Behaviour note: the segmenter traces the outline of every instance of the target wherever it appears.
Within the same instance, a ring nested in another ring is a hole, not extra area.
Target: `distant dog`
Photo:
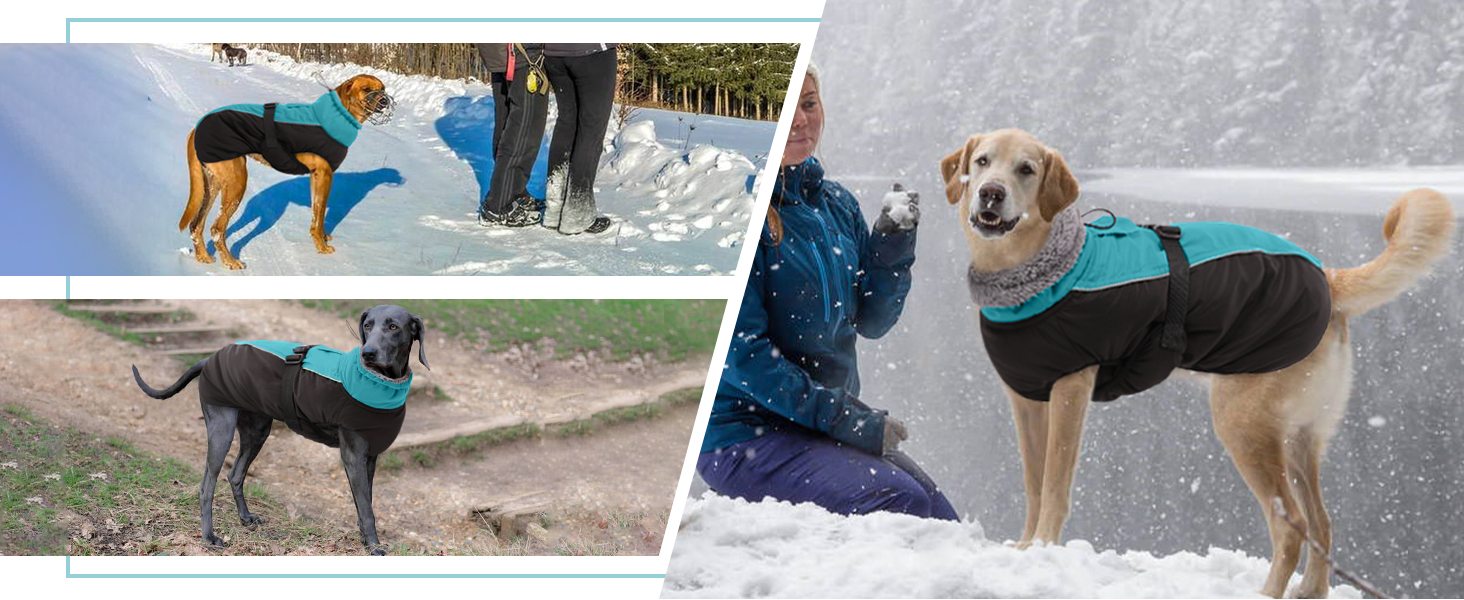
[[[384,555],[376,530],[372,501],[374,473],[378,456],[393,443],[403,423],[412,374],[409,365],[413,341],[418,345],[418,361],[427,368],[422,320],[399,306],[382,305],[362,312],[357,328],[363,345],[346,353],[326,347],[273,341],[235,342],[194,365],[165,391],[148,386],[133,365],[135,382],[149,396],[162,400],[173,396],[201,375],[198,389],[207,432],[206,470],[200,490],[202,538],[211,546],[225,545],[213,529],[213,499],[216,481],[237,429],[241,443],[228,478],[241,522],[248,527],[264,521],[249,511],[243,491],[248,469],[269,436],[274,420],[281,420],[303,437],[341,450],[341,459],[353,496],[363,543],[372,555]]]
[[[1116,217],[1108,227],[1083,225],[1074,207],[1079,187],[1060,154],[1024,131],[1010,129],[972,136],[940,163],[949,202],[956,205],[972,259],[967,284],[981,311],[981,337],[1013,407],[1027,499],[1027,516],[1020,544],[1059,541],[1066,518],[1087,407],[1091,401],[1107,401],[1157,385],[1177,368],[1211,374],[1210,404],[1215,432],[1260,504],[1273,545],[1272,565],[1262,593],[1280,598],[1301,557],[1303,537],[1287,520],[1301,523],[1312,540],[1330,552],[1331,523],[1321,499],[1319,477],[1323,452],[1344,414],[1352,380],[1348,320],[1391,301],[1421,277],[1448,250],[1455,223],[1450,202],[1432,189],[1408,191],[1393,204],[1382,227],[1387,247],[1375,260],[1353,269],[1323,269],[1315,258],[1279,236],[1228,223],[1184,223],[1173,226],[1140,226]],[[1320,555],[1307,559],[1299,597],[1325,597],[1329,590],[1329,567]]]
[[[227,57],[229,66],[235,66],[237,60],[238,65],[245,65],[247,61],[247,51],[243,48],[235,47],[228,44],[221,44],[223,53]]]
[[[224,52],[224,48],[228,46],[228,44],[220,43],[211,43],[212,49],[211,62],[217,61],[218,62],[224,62],[225,58]]]
[[[242,269],[246,266],[234,257],[226,242],[228,223],[242,201],[248,178],[245,155],[285,173],[311,176],[312,235],[317,251],[325,255],[334,252],[323,227],[333,174],[340,166],[364,121],[379,125],[390,119],[395,103],[378,78],[365,74],[352,77],[311,104],[239,104],[222,107],[202,117],[187,139],[187,162],[190,180],[188,204],[177,226],[191,231],[195,257],[199,262],[212,263],[203,239],[204,224],[215,197],[222,193],[221,213],[211,229],[219,259],[230,269]]]

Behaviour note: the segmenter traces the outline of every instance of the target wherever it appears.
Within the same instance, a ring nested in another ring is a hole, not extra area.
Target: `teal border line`
[[[70,567],[70,556],[65,556],[65,578],[70,579],[154,579],[158,578],[179,579],[665,579],[665,574],[547,574],[543,573],[421,574],[404,573],[400,574],[369,573],[363,574],[298,574],[288,573],[276,574],[254,573],[210,574],[72,574]]]
[[[66,276],[65,293],[65,299],[70,301],[71,295],[71,276]]]
[[[70,44],[71,24],[87,22],[94,23],[181,23],[223,22],[228,23],[337,23],[523,23],[536,22],[559,23],[811,23],[819,23],[822,18],[816,17],[615,17],[602,18],[574,17],[434,18],[430,17],[420,18],[287,18],[205,18],[201,17],[151,18],[146,17],[134,18],[68,18],[66,22],[65,42]]]

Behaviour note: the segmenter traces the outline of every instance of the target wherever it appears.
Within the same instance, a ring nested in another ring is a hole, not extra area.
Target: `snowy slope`
[[[252,274],[314,275],[495,274],[602,275],[727,274],[734,270],[755,193],[755,180],[768,152],[775,124],[647,110],[634,110],[627,124],[612,123],[596,185],[600,210],[621,224],[600,236],[563,236],[543,228],[483,229],[473,216],[491,172],[492,100],[486,85],[398,74],[354,66],[301,63],[265,52],[251,52],[252,65],[232,68],[209,62],[208,45],[170,47],[131,45],[49,45],[0,48],[0,103],[12,108],[0,114],[0,158],[4,158],[5,206],[27,218],[8,223],[0,247],[7,256],[34,255],[37,259],[8,267],[4,274],[225,274],[223,267],[199,265],[188,253],[188,236],[175,228],[188,194],[184,140],[199,116],[216,107],[237,102],[309,102],[324,92],[316,77],[332,85],[362,71],[381,77],[399,103],[394,120],[383,126],[366,125],[336,178],[326,222],[336,254],[316,255],[308,237],[308,177],[290,177],[252,163],[249,188],[231,226],[230,245]],[[546,153],[541,153],[529,191],[542,196]],[[553,130],[553,106],[544,144]]]
[[[1268,561],[1231,550],[1213,548],[1203,555],[1186,552],[1157,557],[1146,552],[1099,550],[1083,540],[1023,550],[987,538],[978,522],[951,523],[886,513],[847,517],[829,513],[812,504],[793,505],[783,502],[750,503],[709,493],[688,502],[663,589],[663,597],[756,597],[857,598],[899,597],[1032,598],[1189,598],[1256,597],[1268,569]],[[1345,586],[1332,589],[1332,598],[1361,598],[1357,589]]]

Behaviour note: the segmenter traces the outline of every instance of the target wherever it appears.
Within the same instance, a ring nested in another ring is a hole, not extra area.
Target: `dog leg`
[[[1329,552],[1332,546],[1330,517],[1322,501],[1320,485],[1320,465],[1325,443],[1307,429],[1303,428],[1287,440],[1289,468],[1296,481],[1295,490],[1300,499],[1309,535],[1321,548]],[[1309,547],[1302,582],[1292,597],[1305,598],[1326,598],[1330,590],[1330,566]]]
[[[1052,388],[1048,409],[1048,428],[1042,480],[1042,489],[1039,515],[1034,538],[1051,543],[1058,543],[1069,511],[1072,482],[1079,454],[1083,427],[1095,384],[1098,367],[1094,365],[1059,379]]]
[[[211,164],[222,192],[221,213],[212,226],[212,235],[219,258],[225,266],[232,270],[244,269],[246,265],[237,259],[227,245],[227,229],[229,222],[241,203],[247,186],[247,168],[244,157]]]
[[[1048,426],[1048,403],[1032,401],[1022,397],[1010,388],[1003,386],[1012,405],[1023,469],[1024,486],[1026,497],[1026,520],[1018,548],[1025,548],[1029,546],[1036,531],[1039,516],[1041,512],[1041,498]]]
[[[1273,551],[1271,568],[1261,593],[1272,597],[1281,598],[1300,558],[1302,535],[1285,522],[1274,507],[1278,499],[1285,513],[1295,519],[1304,520],[1306,516],[1294,498],[1286,467],[1285,440],[1287,425],[1283,410],[1285,397],[1281,394],[1293,390],[1285,386],[1266,385],[1261,379],[1275,374],[1258,375],[1216,375],[1212,386],[1210,402],[1217,436],[1226,448],[1242,477],[1260,504],[1269,529]]]
[[[248,508],[244,492],[244,482],[250,466],[270,434],[273,419],[260,414],[246,411],[240,411],[237,426],[240,440],[238,454],[230,474],[229,480],[241,523],[246,526],[253,526],[262,523],[263,519],[251,513]]]
[[[194,246],[194,256],[197,261],[206,264],[212,264],[216,260],[208,253],[204,235],[208,215],[220,191],[217,178],[213,173],[210,166],[203,165],[200,205],[198,210],[194,215],[189,225],[190,236]]]
[[[311,170],[311,196],[312,222],[310,231],[318,252],[322,254],[330,254],[334,252],[334,248],[327,243],[332,239],[324,232],[324,222],[328,200],[332,185],[333,173],[328,162],[314,154],[304,153],[297,155],[297,159]]]
[[[204,475],[200,490],[202,537],[205,543],[214,546],[221,547],[225,545],[222,539],[215,535],[213,524],[213,502],[217,480],[226,456],[232,443],[239,413],[238,409],[216,406],[201,401],[207,434],[207,451]]]
[[[342,427],[339,431],[339,435],[342,463],[347,475],[358,517],[358,524],[364,545],[371,555],[385,555],[386,553],[379,542],[372,505],[372,484],[374,480],[375,457],[367,455],[368,445],[365,439],[355,432]]]

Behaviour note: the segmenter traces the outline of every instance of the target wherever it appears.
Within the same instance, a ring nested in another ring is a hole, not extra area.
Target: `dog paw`
[[[384,556],[388,554],[385,549],[379,547],[370,551],[369,555],[376,556]]]
[[[215,535],[210,534],[203,536],[205,543],[210,546],[220,548],[226,547],[227,545],[222,539]]]
[[[264,519],[254,514],[248,514],[241,517],[241,523],[247,527],[256,526],[264,523]]]
[[[317,245],[317,249],[320,254],[333,254],[335,251],[334,247],[327,244],[319,243]]]
[[[247,267],[245,263],[230,257],[224,257],[222,260],[224,266],[231,270],[241,270]]]
[[[195,259],[199,262],[205,264],[211,264],[215,262],[214,258],[208,254],[206,250],[195,249],[194,252]]]

